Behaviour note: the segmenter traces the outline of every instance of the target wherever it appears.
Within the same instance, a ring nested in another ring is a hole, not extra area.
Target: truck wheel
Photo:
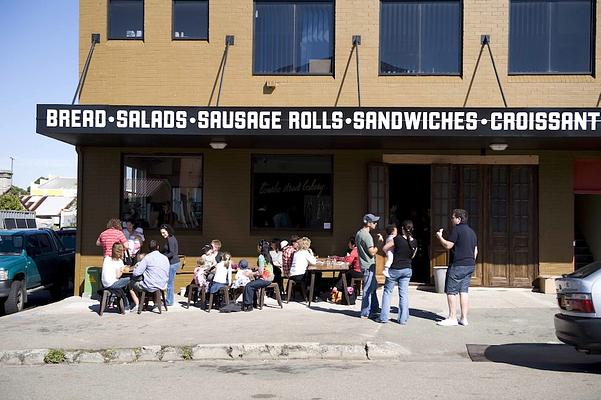
[[[9,294],[5,302],[4,306],[6,314],[10,314],[18,312],[23,309],[25,296],[24,292],[23,281],[16,280],[12,282]]]

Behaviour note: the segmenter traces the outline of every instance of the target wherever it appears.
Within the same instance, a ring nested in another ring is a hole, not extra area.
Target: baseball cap
[[[238,264],[238,268],[240,269],[244,269],[248,268],[248,261],[245,259],[241,259]]]
[[[380,217],[374,215],[370,213],[365,215],[364,215],[363,219],[364,223],[373,222],[378,222],[380,218]]]
[[[287,246],[288,245],[288,241],[284,240],[283,239],[280,243],[280,247],[283,248]]]

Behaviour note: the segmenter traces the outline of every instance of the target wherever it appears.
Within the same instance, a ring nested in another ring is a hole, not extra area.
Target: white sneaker
[[[458,323],[457,319],[452,319],[448,318],[437,322],[437,325],[442,326],[457,326],[458,324]]]
[[[466,326],[470,325],[469,324],[467,319],[462,319],[458,321],[459,325]]]

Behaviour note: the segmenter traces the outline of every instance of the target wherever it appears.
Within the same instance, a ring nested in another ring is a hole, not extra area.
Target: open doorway
[[[395,223],[398,227],[406,219],[412,220],[414,225],[414,234],[418,244],[418,251],[412,263],[413,273],[411,281],[423,283],[430,283],[430,243],[431,239],[430,224],[430,179],[431,169],[430,165],[401,165],[389,165],[389,201],[390,209],[388,223]]]
[[[576,270],[596,260],[601,260],[601,232],[598,228],[598,222],[601,217],[601,194],[576,194],[574,204],[574,220],[575,224],[574,231],[574,266]]]

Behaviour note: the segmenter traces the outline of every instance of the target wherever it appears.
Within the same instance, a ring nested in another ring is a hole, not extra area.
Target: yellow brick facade
[[[462,107],[480,50],[480,34],[491,35],[491,47],[509,107],[596,107],[601,89],[601,83],[593,76],[511,76],[507,75],[509,1],[469,0],[463,2],[462,76],[378,76],[379,28],[380,1],[374,0],[335,0],[335,59],[333,76],[256,76],[252,74],[253,0],[209,0],[209,41],[175,41],[171,39],[172,1],[144,0],[144,40],[107,40],[107,0],[80,0],[80,71],[88,55],[91,33],[101,33],[101,42],[96,46],[80,100],[81,104],[212,106],[216,104],[219,68],[224,50],[225,35],[235,35],[235,44],[229,51],[219,106],[325,107],[358,105],[354,55],[342,80],[350,56],[352,35],[362,35],[362,43],[359,48],[362,107]],[[82,283],[86,266],[100,264],[99,250],[94,244],[107,219],[119,215],[121,182],[121,158],[124,153],[196,153],[204,156],[204,216],[202,232],[181,232],[177,237],[190,265],[198,254],[201,245],[214,238],[222,238],[234,256],[252,258],[260,235],[249,232],[250,210],[250,153],[291,154],[291,150],[232,149],[216,152],[207,148],[181,149],[175,143],[172,149],[79,147],[79,235],[76,281]],[[600,158],[601,152],[542,151],[518,152],[539,156],[539,275],[554,275],[572,270],[573,183],[572,161],[577,157]],[[384,153],[381,149],[321,151],[293,150],[294,154],[334,154],[334,228],[331,233],[312,235],[313,242],[323,255],[336,252],[358,225],[356,218],[366,212],[367,163],[381,162]],[[503,107],[502,101],[489,56],[485,49],[467,107]],[[435,153],[427,149],[409,152],[402,149],[391,149],[385,153]],[[473,150],[451,149],[450,154],[476,154]],[[266,81],[277,84],[273,93],[264,92]],[[600,54],[601,40],[596,39],[595,54]],[[148,232],[147,240],[158,236],[156,232]],[[595,58],[594,70],[599,70],[599,58]]]

